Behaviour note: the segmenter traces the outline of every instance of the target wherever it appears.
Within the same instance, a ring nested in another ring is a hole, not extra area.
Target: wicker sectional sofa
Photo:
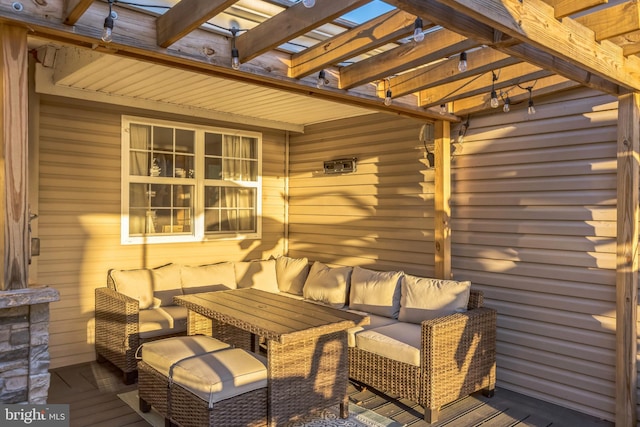
[[[173,296],[192,293],[251,287],[368,314],[371,321],[366,327],[353,328],[348,331],[349,353],[349,375],[353,380],[388,394],[414,401],[424,407],[426,422],[435,422],[443,405],[480,390],[491,396],[495,387],[496,359],[496,311],[483,306],[483,293],[472,289],[469,282],[426,278],[410,275],[400,271],[376,271],[360,267],[332,267],[316,261],[311,263],[305,258],[278,257],[274,259],[237,262],[226,262],[201,266],[171,264],[152,269],[126,270],[110,270],[107,275],[107,286],[96,290],[96,352],[98,360],[107,359],[123,370],[125,382],[133,382],[137,369],[136,350],[144,342],[187,333],[187,310],[173,304]]]

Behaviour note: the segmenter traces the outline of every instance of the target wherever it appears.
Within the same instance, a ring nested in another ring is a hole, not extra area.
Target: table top
[[[201,293],[174,297],[176,304],[183,306],[197,313],[232,325],[268,339],[277,341],[284,344],[292,340],[302,339],[340,331],[356,326],[369,324],[369,317],[319,304],[256,289],[246,288],[222,291]]]

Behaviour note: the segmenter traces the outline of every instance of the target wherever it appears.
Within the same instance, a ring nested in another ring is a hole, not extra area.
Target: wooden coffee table
[[[348,399],[347,395],[348,367],[347,328],[370,323],[368,317],[318,304],[255,289],[237,289],[228,291],[210,292],[174,297],[175,302],[189,309],[189,322],[188,329],[190,334],[204,333],[256,352],[259,337],[265,342],[268,364],[268,418],[270,426],[280,425],[309,413],[339,404],[341,418],[348,418]]]

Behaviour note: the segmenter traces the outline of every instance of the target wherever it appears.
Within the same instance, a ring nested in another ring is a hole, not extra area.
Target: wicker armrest
[[[423,388],[428,401],[434,399],[449,402],[483,388],[492,389],[495,385],[496,335],[496,323],[497,311],[484,307],[422,322],[422,361],[425,372]]]
[[[111,361],[126,372],[135,368],[135,358],[131,358],[128,353],[135,352],[139,344],[139,301],[106,287],[95,289],[95,338],[96,352]]]

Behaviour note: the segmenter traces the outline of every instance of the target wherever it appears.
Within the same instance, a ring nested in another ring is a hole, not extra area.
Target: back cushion
[[[305,299],[323,303],[336,308],[341,308],[345,306],[349,290],[352,268],[348,266],[344,267],[331,268],[322,263],[316,261],[311,267],[303,289],[303,295]]]
[[[154,297],[160,306],[174,305],[173,296],[183,295],[181,284],[181,266],[177,264],[169,264],[151,270],[152,278],[152,285]]]
[[[233,289],[237,287],[234,263],[230,262],[223,262],[221,263],[198,266],[182,266],[181,271],[181,280],[183,291],[187,294],[197,292],[204,292],[214,290],[218,290],[226,288]]]
[[[471,281],[459,281],[417,277],[405,274],[401,282],[401,305],[398,320],[406,322],[417,323],[426,320],[466,311],[469,300]]]
[[[153,291],[151,273],[150,269],[124,270],[119,270],[111,269],[109,273],[117,291],[131,298],[138,300],[140,309],[148,309],[153,303]]]
[[[349,306],[352,309],[365,311],[369,313],[392,318],[398,318],[400,307],[400,280],[403,276],[403,272],[380,272],[367,269],[356,266],[353,270],[351,280]]]
[[[302,295],[303,291],[303,287],[309,272],[309,262],[307,258],[291,258],[284,256],[280,256],[276,258],[276,272],[279,290],[285,292],[297,295]]]
[[[261,260],[242,262],[234,262],[238,288],[253,288],[275,293],[279,292],[276,270],[276,261],[272,259],[268,260]]]

